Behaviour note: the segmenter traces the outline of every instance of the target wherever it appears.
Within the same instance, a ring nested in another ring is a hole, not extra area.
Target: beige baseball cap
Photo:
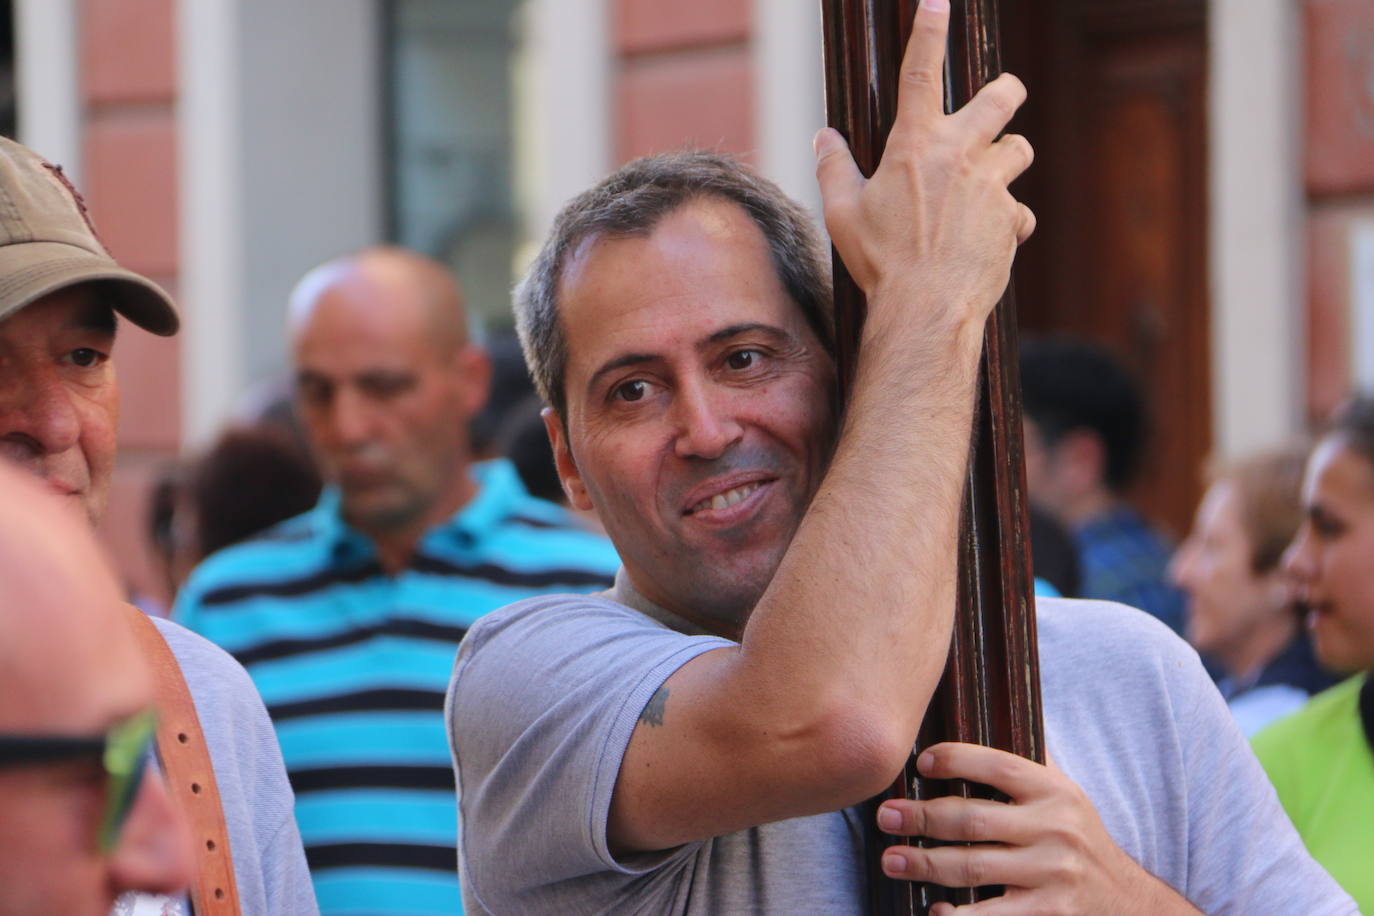
[[[179,319],[169,295],[150,280],[119,266],[105,249],[97,235],[82,197],[58,166],[48,163],[28,148],[0,136],[0,321],[46,295],[76,284],[92,282],[103,284],[114,310],[151,333],[166,336],[174,334],[179,326]]]

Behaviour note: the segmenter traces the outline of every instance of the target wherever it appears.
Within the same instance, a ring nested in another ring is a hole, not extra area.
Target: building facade
[[[167,459],[207,442],[256,386],[284,371],[283,308],[293,280],[319,261],[376,241],[400,240],[454,263],[487,327],[509,323],[506,292],[562,201],[622,161],[647,152],[701,145],[736,152],[818,212],[809,139],[823,119],[818,4],[783,0],[291,0],[13,0],[19,138],[69,169],[84,189],[103,237],[119,260],[165,284],[182,305],[185,330],[170,341],[134,333],[121,335],[117,352],[124,394],[119,479],[105,533],[134,589],[158,592],[141,536],[148,483]],[[1141,264],[1152,264],[1151,238],[1189,233],[1179,251],[1196,262],[1184,322],[1146,310],[1120,333],[1149,336],[1157,352],[1196,351],[1198,368],[1183,391],[1199,418],[1157,468],[1163,520],[1178,529],[1197,492],[1197,459],[1269,445],[1299,433],[1354,385],[1374,383],[1374,0],[1043,0],[1028,24],[1007,13],[1009,26],[1078,37],[1078,58],[1126,86],[1147,85],[1164,117],[1181,117],[1173,73],[1191,73],[1197,95],[1192,165],[1176,171],[1193,184],[1198,204],[1169,224],[1142,210],[1128,191],[1171,153],[1166,147],[1138,165],[1126,158],[1104,194],[1127,229],[1140,219]],[[1055,111],[1081,95],[1122,116],[1101,147],[1137,128],[1150,137],[1150,107],[1102,100],[1100,85],[1063,86],[1041,76],[1041,58],[1026,58],[1030,88]],[[1028,306],[1027,321],[1038,329],[1108,334],[1090,321]],[[1113,287],[1074,314],[1090,315],[1137,307]],[[1046,141],[1051,150],[1077,142],[1071,129]],[[1081,208],[1049,197],[1070,219]],[[1160,410],[1156,424],[1167,428],[1176,412]]]

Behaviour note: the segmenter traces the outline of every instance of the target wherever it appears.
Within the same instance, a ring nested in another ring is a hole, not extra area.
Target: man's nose
[[[118,844],[110,855],[109,872],[115,894],[132,891],[160,894],[176,894],[188,886],[193,876],[192,839],[182,814],[175,806],[161,777],[151,770],[144,773],[142,786],[121,832]]]
[[[52,372],[38,371],[21,373],[19,378],[0,378],[0,455],[22,462],[27,458],[64,452],[76,445],[80,436],[80,420],[73,395],[65,383]]]
[[[371,435],[371,411],[366,399],[357,392],[344,388],[337,393],[331,406],[331,424],[333,436],[338,443],[344,445],[357,445],[366,442]]]
[[[728,398],[715,397],[706,385],[687,385],[680,388],[673,407],[676,436],[675,448],[677,456],[710,459],[719,458],[733,445],[739,442],[743,433],[742,426],[729,409]]]

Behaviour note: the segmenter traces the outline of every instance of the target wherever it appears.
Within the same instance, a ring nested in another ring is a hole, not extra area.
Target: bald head
[[[461,293],[453,275],[439,263],[401,248],[373,248],[314,269],[299,283],[288,307],[300,411],[325,477],[340,488],[344,518],[379,544],[384,563],[403,563],[420,532],[456,511],[471,496],[469,422],[486,401],[490,369],[484,352],[468,342]]]
[[[402,248],[391,246],[377,246],[324,263],[307,273],[295,287],[288,301],[288,328],[293,340],[308,328],[322,307],[348,307],[358,318],[367,313],[382,313],[376,316],[415,320],[429,332],[431,343],[450,350],[460,348],[468,340],[464,297],[453,272],[436,260]]]

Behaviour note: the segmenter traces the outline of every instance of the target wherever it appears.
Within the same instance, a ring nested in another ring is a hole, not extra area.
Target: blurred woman
[[[1292,579],[1321,663],[1353,677],[1315,697],[1299,712],[1269,727],[1254,738],[1255,750],[1275,785],[1281,800],[1312,854],[1357,901],[1365,912],[1374,912],[1374,734],[1374,688],[1368,672],[1374,668],[1374,398],[1353,399],[1339,411],[1330,431],[1319,441],[1308,460],[1301,492],[1305,517],[1284,558],[1284,567]]]
[[[1217,684],[1245,734],[1251,735],[1269,723],[1300,708],[1312,694],[1332,685],[1336,680],[1319,668],[1292,601],[1292,588],[1280,568],[1280,559],[1303,517],[1299,495],[1306,451],[1295,448],[1258,455],[1213,469],[1209,486],[1198,508],[1192,532],[1174,554],[1169,569],[1171,580],[1187,594],[1186,637],[1222,674]]]

